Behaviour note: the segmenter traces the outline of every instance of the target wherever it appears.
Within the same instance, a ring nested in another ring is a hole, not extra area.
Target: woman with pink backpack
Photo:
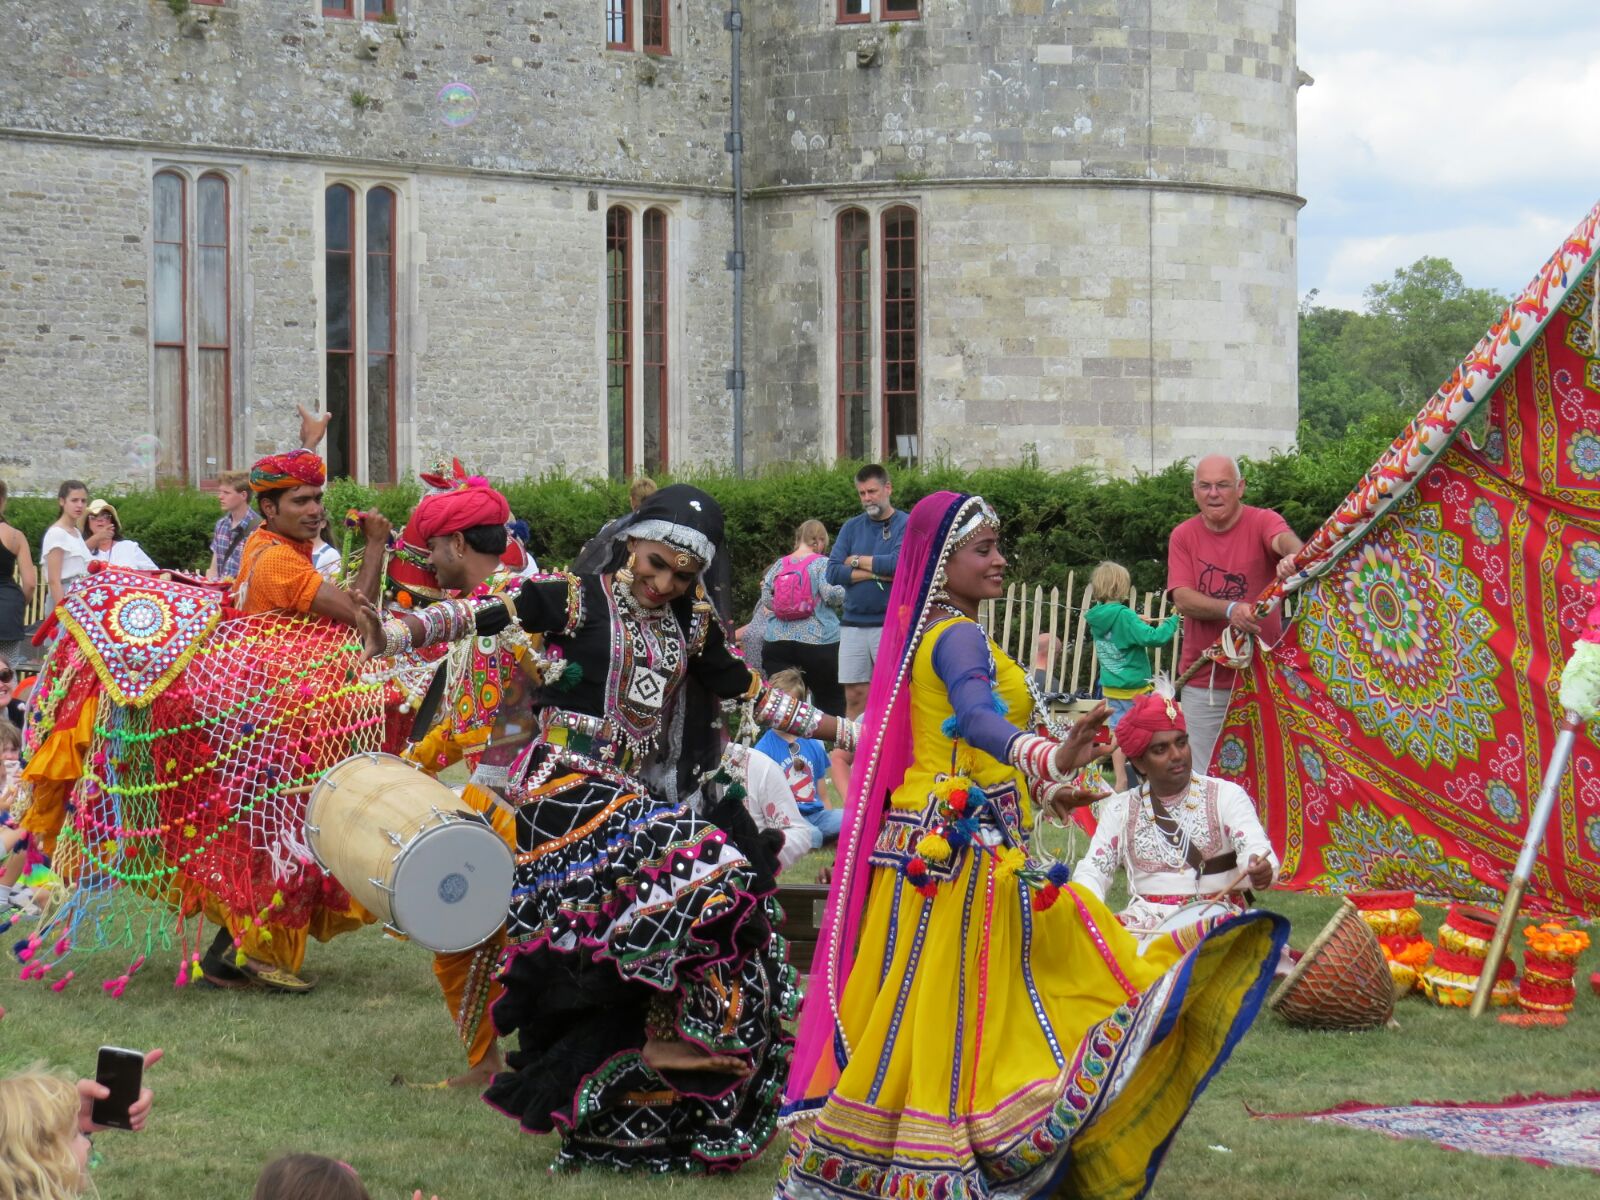
[[[785,669],[799,669],[810,688],[815,706],[832,715],[844,715],[844,693],[838,681],[837,656],[840,633],[839,611],[844,602],[844,588],[826,581],[827,554],[830,543],[828,531],[820,520],[807,520],[796,531],[794,549],[771,565],[763,577],[758,613],[764,608],[768,613],[762,638],[762,667],[768,676]]]

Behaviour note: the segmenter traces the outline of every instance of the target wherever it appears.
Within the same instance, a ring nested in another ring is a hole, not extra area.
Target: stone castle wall
[[[749,118],[763,133],[756,161],[753,269],[760,309],[775,326],[801,331],[833,329],[835,220],[841,208],[909,204],[920,214],[921,236],[923,451],[969,465],[1014,459],[1031,446],[1047,464],[1145,470],[1218,445],[1249,454],[1292,443],[1296,422],[1294,3],[1092,1],[1067,8],[1017,0],[930,1],[920,22],[838,26],[827,5],[764,4]],[[764,421],[758,453],[781,460],[833,441],[837,350],[827,336],[756,340],[762,358],[751,374]]]
[[[410,468],[445,450],[492,474],[605,469],[605,211],[611,203],[664,206],[672,220],[670,438],[674,465],[728,462],[731,184],[724,146],[730,72],[722,0],[673,0],[671,57],[606,50],[601,7],[588,0],[398,0],[393,25],[323,18],[318,0],[233,0],[177,18],[158,0],[65,0],[0,8],[0,403],[15,433],[0,450],[0,475],[16,488],[46,490],[71,473],[108,483],[148,481],[154,468],[133,446],[153,429],[150,333],[151,177],[164,166],[227,173],[237,209],[234,465],[292,438],[295,402],[321,402],[322,190],[336,180],[389,183],[402,197],[398,448]],[[834,219],[841,206],[910,203],[920,216],[923,451],[970,463],[1014,460],[1030,444],[1044,462],[1144,469],[1222,443],[1241,453],[1289,443],[1295,423],[1294,2],[1084,0],[1070,11],[1042,0],[924,0],[922,21],[837,26],[835,0],[745,0],[748,446],[750,464],[832,455],[834,442]],[[477,119],[457,128],[442,119],[437,90],[458,79],[476,90]]]

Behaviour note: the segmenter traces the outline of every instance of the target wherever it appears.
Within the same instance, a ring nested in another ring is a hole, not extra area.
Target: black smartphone
[[[109,1090],[109,1096],[92,1102],[91,1121],[96,1125],[121,1129],[131,1129],[130,1109],[137,1102],[141,1089],[144,1054],[139,1051],[104,1045],[99,1049],[95,1080]]]

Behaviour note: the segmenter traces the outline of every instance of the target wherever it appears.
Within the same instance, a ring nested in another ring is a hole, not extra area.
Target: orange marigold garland
[[[1414,893],[1407,891],[1353,893],[1348,897],[1364,921],[1376,934],[1393,980],[1397,998],[1420,988],[1420,972],[1431,960],[1435,949],[1421,933],[1421,916],[1416,907]]]
[[[1524,975],[1517,988],[1516,1003],[1527,1012],[1564,1013],[1572,1010],[1575,999],[1575,980],[1577,959],[1590,943],[1588,934],[1580,930],[1569,929],[1557,921],[1526,927],[1522,933],[1527,943],[1524,960]]]

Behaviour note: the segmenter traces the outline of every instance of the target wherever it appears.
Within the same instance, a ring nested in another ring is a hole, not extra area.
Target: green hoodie
[[[1157,626],[1147,623],[1124,602],[1095,604],[1086,614],[1087,625],[1094,638],[1102,688],[1109,697],[1115,692],[1136,693],[1147,688],[1151,681],[1152,670],[1146,647],[1166,645],[1178,630],[1180,615],[1175,612]]]

